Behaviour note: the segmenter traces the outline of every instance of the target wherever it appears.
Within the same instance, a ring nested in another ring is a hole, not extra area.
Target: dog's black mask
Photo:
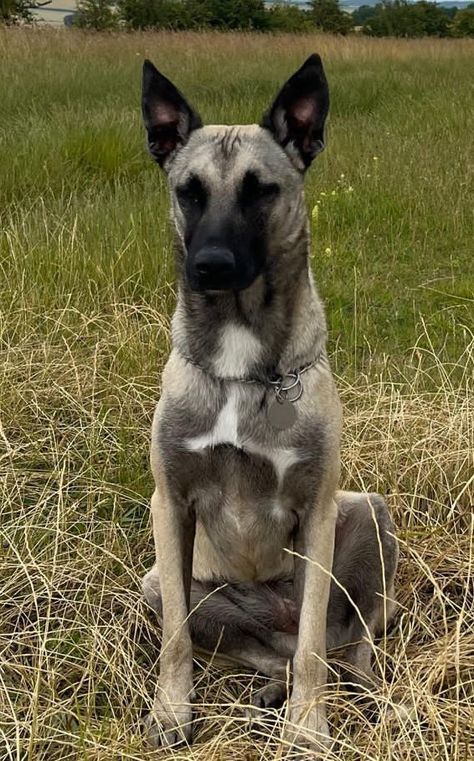
[[[190,287],[193,291],[238,291],[248,288],[263,271],[266,259],[266,241],[265,222],[270,204],[279,192],[278,185],[261,182],[255,173],[248,171],[239,183],[231,197],[213,198],[198,177],[192,176],[184,187],[178,187],[177,196],[185,221],[185,236],[186,258],[185,274]]]

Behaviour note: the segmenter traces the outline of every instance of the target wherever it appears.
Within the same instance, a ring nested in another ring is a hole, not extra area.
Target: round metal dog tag
[[[297,418],[297,414],[295,404],[285,400],[280,401],[276,397],[269,405],[267,414],[270,424],[274,427],[280,430],[284,430],[294,425]]]

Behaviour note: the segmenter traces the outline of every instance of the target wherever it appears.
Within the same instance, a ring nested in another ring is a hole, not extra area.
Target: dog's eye
[[[267,183],[260,180],[255,173],[248,171],[244,177],[240,193],[240,199],[243,207],[250,206],[259,201],[271,200],[279,194],[280,190],[279,186],[275,183]]]
[[[193,176],[183,185],[176,187],[176,195],[181,206],[190,207],[198,207],[199,209],[203,209],[206,203],[207,194],[203,185],[197,177]]]

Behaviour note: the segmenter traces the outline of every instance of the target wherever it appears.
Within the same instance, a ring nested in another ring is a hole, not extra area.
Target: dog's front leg
[[[153,745],[169,745],[183,741],[190,742],[192,736],[193,660],[191,639],[187,619],[188,615],[195,527],[195,519],[190,509],[174,502],[169,494],[164,473],[155,470],[156,487],[151,503],[157,566],[161,593],[163,624],[159,679],[153,710],[150,717],[150,729],[149,738]]]
[[[295,547],[296,551],[306,556],[308,560],[296,558],[295,577],[296,594],[300,597],[301,605],[298,641],[293,663],[293,689],[289,706],[288,721],[285,738],[291,745],[322,752],[330,746],[330,738],[326,716],[325,693],[327,680],[326,645],[326,625],[334,547],[334,542],[337,508],[334,498],[334,489],[332,485],[321,491],[315,504],[306,517],[296,538]]]

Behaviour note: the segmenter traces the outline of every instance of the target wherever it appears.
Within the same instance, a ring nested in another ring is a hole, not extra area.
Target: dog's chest
[[[220,577],[237,580],[263,580],[289,572],[293,560],[283,548],[291,548],[291,537],[297,520],[284,483],[294,467],[300,462],[301,456],[296,447],[278,445],[275,440],[271,441],[265,428],[265,412],[260,409],[259,395],[234,387],[229,389],[228,395],[211,428],[205,433],[186,438],[182,443],[193,460],[197,471],[199,484],[194,501],[197,518],[196,547],[194,567],[194,575],[199,578]]]
[[[235,384],[230,389],[225,403],[219,413],[211,430],[203,434],[186,438],[184,442],[185,447],[189,452],[204,453],[208,450],[224,445],[248,454],[264,458],[272,465],[279,485],[283,483],[287,471],[301,459],[296,447],[279,445],[269,440],[269,436],[259,437],[258,433],[259,417],[261,424],[266,423],[265,413],[257,409],[251,404],[245,405],[240,388]]]
[[[178,509],[191,509],[196,517],[196,533],[193,571],[195,578],[259,581],[291,575],[294,557],[285,550],[291,550],[294,536],[307,511],[312,508],[331,448],[331,441],[328,437],[326,407],[331,400],[331,388],[325,392],[318,379],[318,396],[311,387],[310,374],[305,379],[305,396],[297,405],[297,420],[285,431],[276,430],[267,416],[269,403],[274,401],[274,392],[256,384],[232,382],[218,384],[186,366],[180,370],[188,375],[176,395],[165,395],[155,418],[154,441],[167,477],[167,485]]]

